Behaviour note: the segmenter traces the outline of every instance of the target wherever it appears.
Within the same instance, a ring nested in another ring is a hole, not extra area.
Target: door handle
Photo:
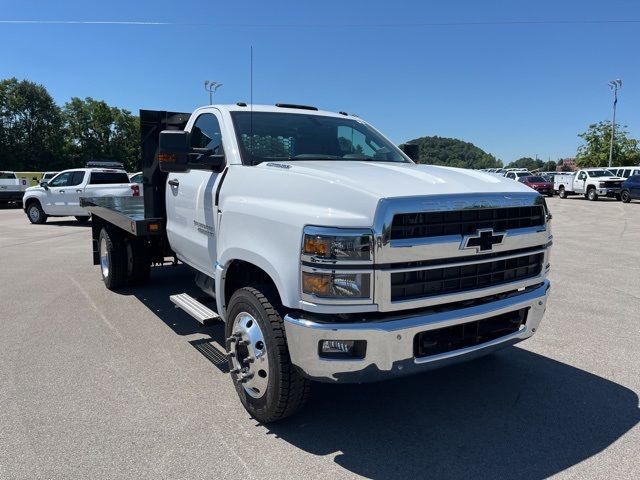
[[[77,194],[78,193],[82,193],[84,191],[81,189],[76,189]]]
[[[179,185],[179,181],[176,179],[172,179],[168,181],[168,184],[173,187],[178,187]]]
[[[65,194],[65,190],[59,190],[59,193],[63,194],[64,192]]]

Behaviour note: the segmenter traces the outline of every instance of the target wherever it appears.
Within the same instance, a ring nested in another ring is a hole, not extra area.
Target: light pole
[[[209,105],[213,104],[212,99],[213,101],[213,95],[219,87],[220,88],[223,84],[217,82],[206,80],[204,83],[205,90],[209,92]]]
[[[611,134],[610,147],[608,167],[611,168],[612,164],[613,148],[615,129],[616,107],[617,103],[617,92],[622,86],[622,80],[616,79],[609,82],[609,86],[612,91],[613,89],[614,96],[613,107],[612,130]]]

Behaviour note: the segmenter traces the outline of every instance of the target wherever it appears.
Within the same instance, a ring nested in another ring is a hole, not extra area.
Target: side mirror
[[[158,153],[157,157],[159,162],[160,170],[164,172],[182,172],[188,170],[187,166],[188,160],[188,155],[190,151],[189,143],[190,137],[189,133],[181,130],[166,130],[160,132],[159,139]]]
[[[224,154],[213,154],[212,149],[200,148],[192,148],[190,145],[190,133],[185,131],[175,130],[168,130],[160,132],[158,154],[158,159],[160,166],[160,170],[164,172],[183,172],[193,169],[218,170],[225,162],[225,158]]]
[[[48,182],[46,181],[41,181],[40,184],[40,186],[44,188],[46,190],[48,190]]]
[[[402,144],[399,146],[400,150],[404,153],[412,160],[418,162],[420,154],[419,149],[419,145],[415,144],[411,144],[407,143],[408,144]]]

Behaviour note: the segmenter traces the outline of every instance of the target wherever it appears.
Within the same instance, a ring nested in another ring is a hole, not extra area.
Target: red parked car
[[[540,194],[549,196],[550,197],[554,195],[553,183],[549,182],[544,178],[540,176],[526,176],[518,178],[518,181],[522,183],[539,192]]]

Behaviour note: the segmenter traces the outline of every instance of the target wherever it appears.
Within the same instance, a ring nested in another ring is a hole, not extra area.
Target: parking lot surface
[[[0,479],[233,478],[455,478],[640,478],[640,203],[549,199],[553,215],[552,294],[542,327],[532,339],[483,359],[400,380],[360,386],[318,385],[306,409],[293,418],[264,427],[249,417],[238,400],[222,359],[223,330],[220,325],[204,328],[170,303],[169,294],[193,291],[192,275],[184,266],[155,268],[148,286],[114,293],[103,287],[98,268],[91,265],[90,228],[69,219],[50,219],[45,225],[31,225],[20,209],[0,209]]]

